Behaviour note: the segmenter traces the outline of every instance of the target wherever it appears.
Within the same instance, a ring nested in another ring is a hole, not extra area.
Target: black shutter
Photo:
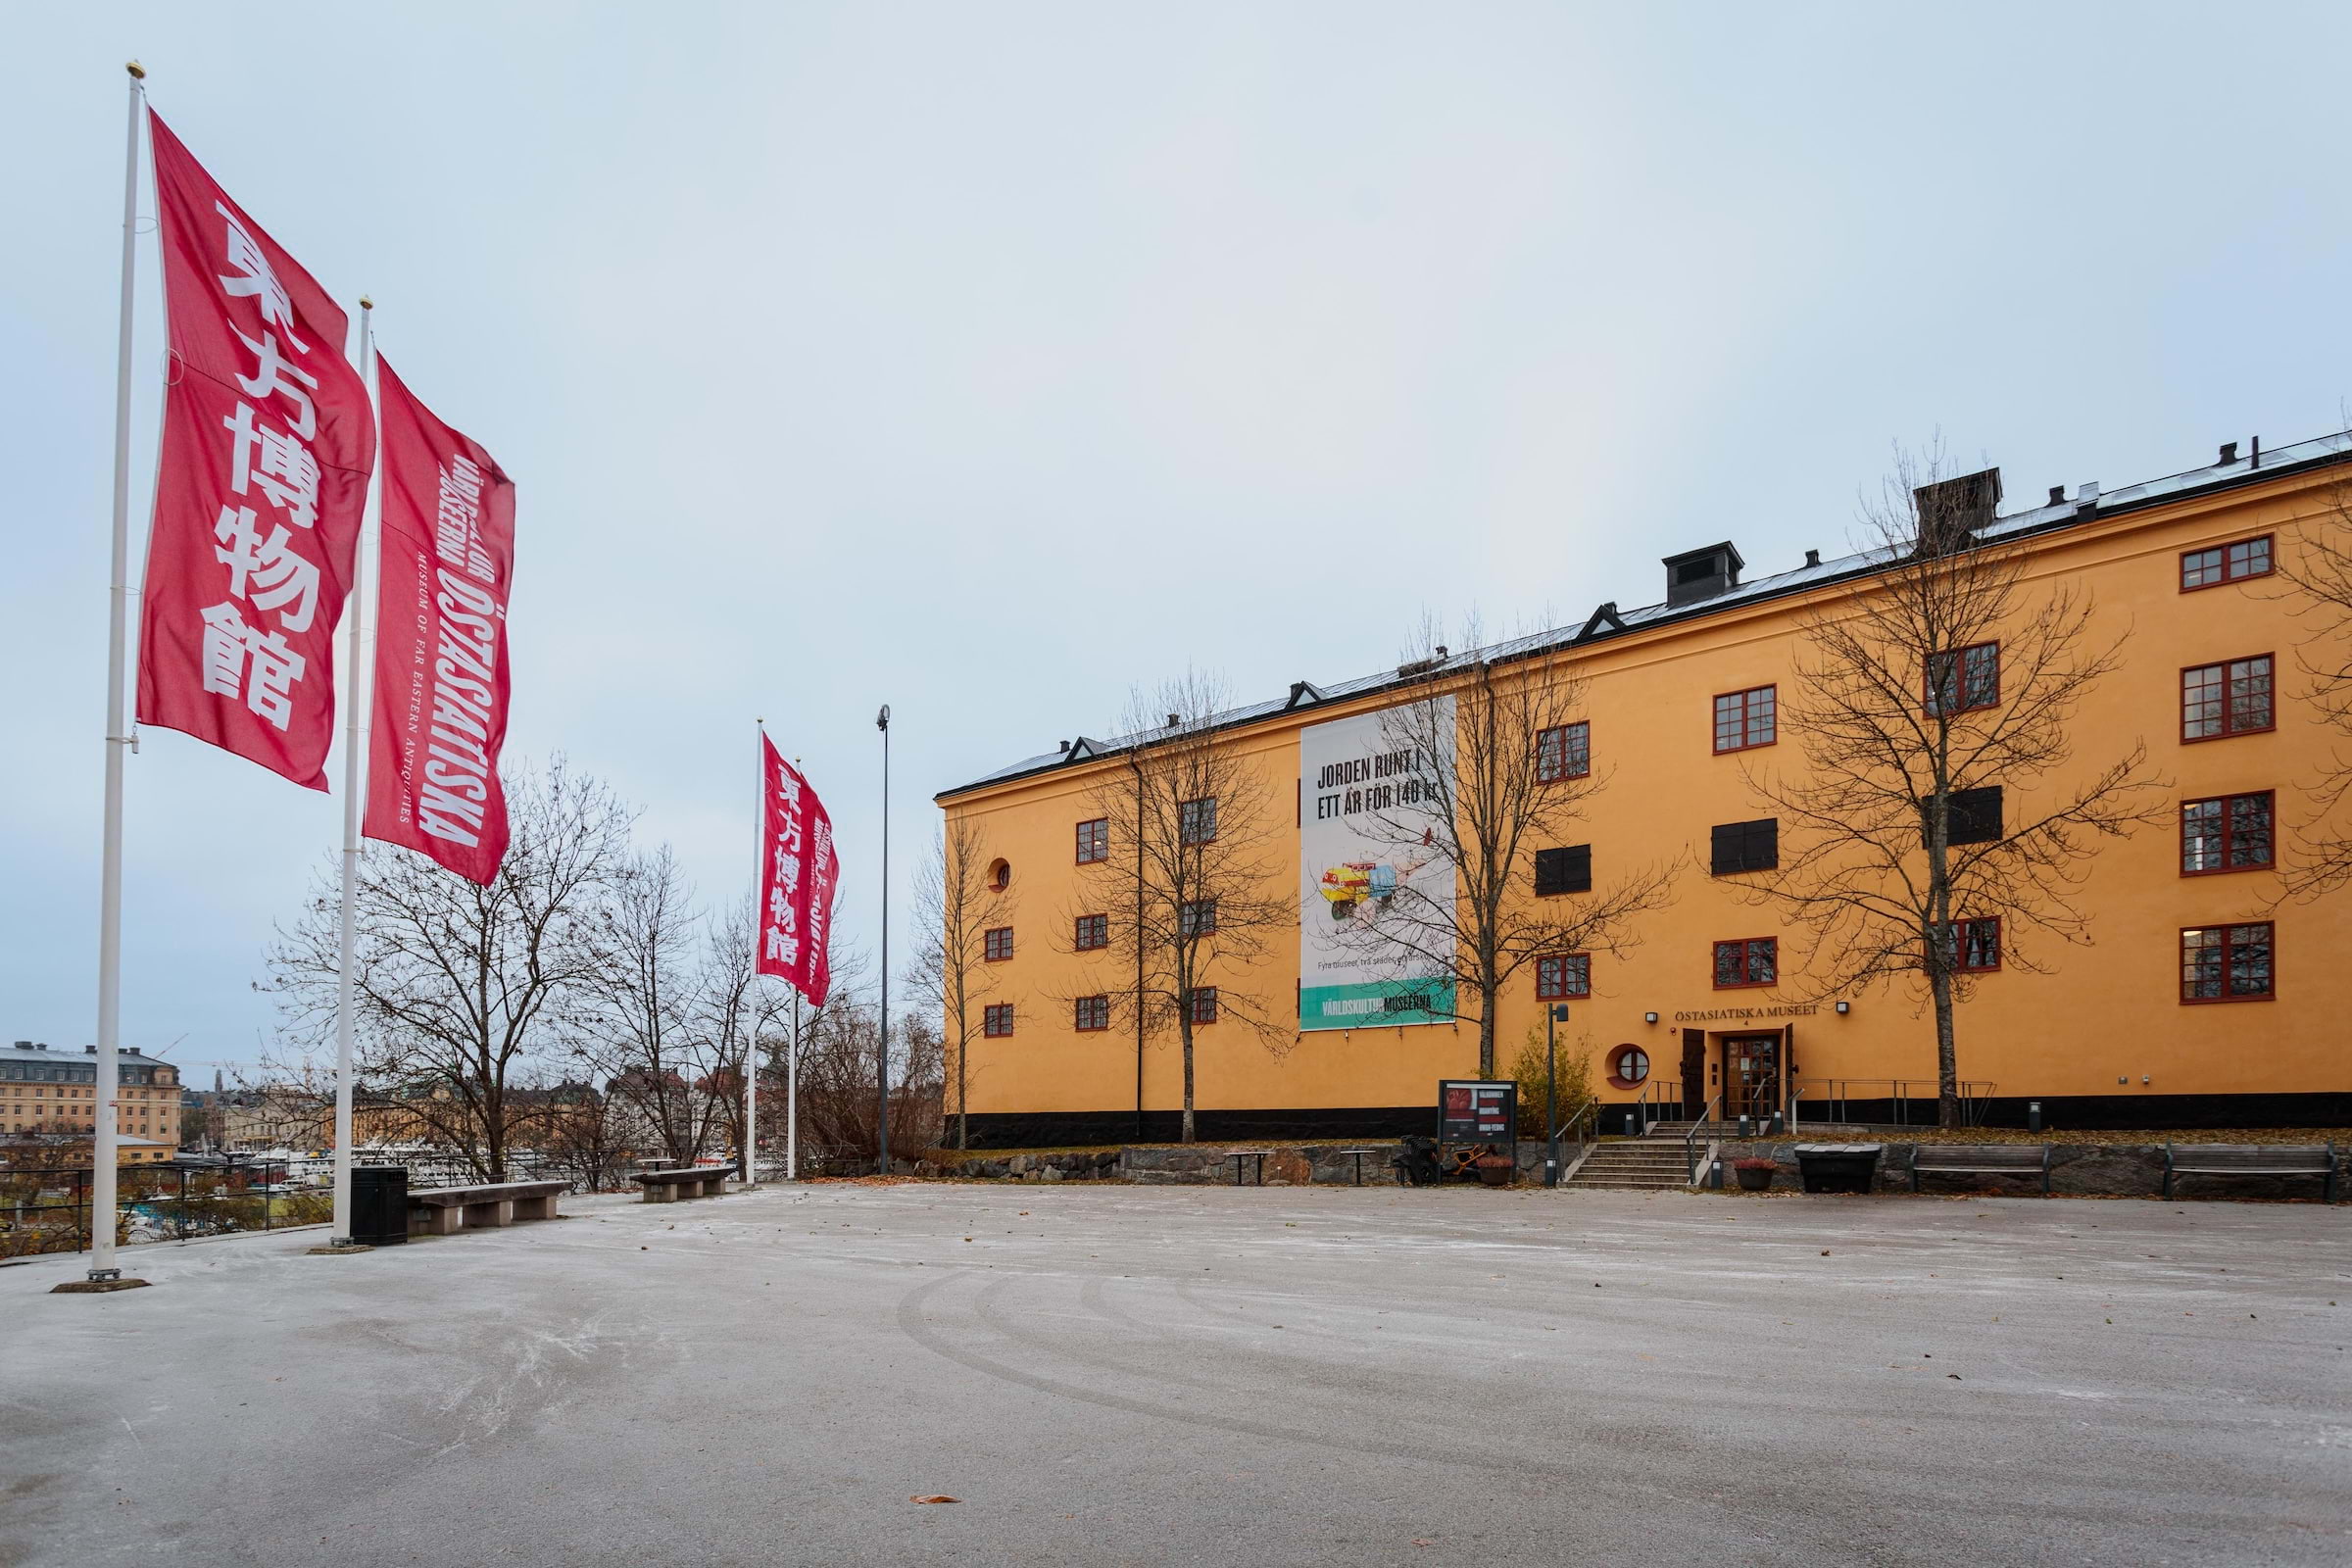
[[[2003,838],[2003,791],[2000,785],[1953,792],[1949,798],[1947,825],[1948,843],[1953,846],[1997,842]],[[1928,836],[1928,823],[1923,819],[1923,843]],[[1923,818],[1929,808],[1923,804]]]
[[[1535,855],[1535,894],[1540,897],[1591,890],[1592,885],[1591,845],[1538,850]]]
[[[1718,875],[1776,868],[1778,863],[1777,819],[1769,818],[1716,825],[1711,830],[1711,871]]]

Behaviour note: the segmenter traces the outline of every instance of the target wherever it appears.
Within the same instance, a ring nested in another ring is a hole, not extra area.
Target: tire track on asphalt
[[[1405,1443],[1367,1438],[1341,1439],[1267,1422],[1214,1414],[1082,1387],[1009,1366],[952,1342],[922,1318],[922,1307],[931,1297],[971,1273],[963,1270],[914,1288],[902,1298],[897,1312],[900,1330],[923,1348],[982,1375],[1056,1397],[1152,1419],[1340,1451],[1487,1471],[1504,1470],[1553,1480],[1573,1479],[1587,1487],[1604,1485],[1624,1491],[1630,1499],[1638,1491],[1641,1478],[1629,1470],[1597,1478],[1592,1467],[1551,1463],[1498,1450],[1449,1451],[1432,1443]]]

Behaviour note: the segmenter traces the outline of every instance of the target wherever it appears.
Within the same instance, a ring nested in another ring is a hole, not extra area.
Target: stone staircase
[[[1571,1188],[1667,1191],[1685,1189],[1688,1185],[1685,1144],[1680,1137],[1642,1140],[1633,1139],[1603,1142],[1595,1146],[1564,1184]]]

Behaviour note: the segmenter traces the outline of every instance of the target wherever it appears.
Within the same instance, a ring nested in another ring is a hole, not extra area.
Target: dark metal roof
[[[1558,628],[1504,641],[1414,666],[1408,676],[1392,669],[1330,685],[1294,684],[1289,695],[1240,707],[1214,715],[1202,728],[1219,731],[1372,693],[1449,670],[1461,670],[1598,642],[1633,631],[1684,621],[1876,572],[1889,564],[1892,552],[1882,547],[1747,582],[1700,601],[1680,605],[1657,604],[1620,612],[1613,602],[1602,604],[1578,629]],[[2078,495],[2001,516],[1978,533],[1983,539],[2013,539],[2159,505],[2193,494],[2218,492],[2352,460],[2352,429],[2238,457],[2232,443],[2229,460],[2111,491],[2086,483]],[[1132,735],[1084,742],[1081,747],[1034,756],[936,794],[937,802],[1081,761],[1111,756],[1167,734],[1157,728]]]

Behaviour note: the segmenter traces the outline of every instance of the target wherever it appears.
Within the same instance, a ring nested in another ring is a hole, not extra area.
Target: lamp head
[[[889,706],[885,704],[880,708],[875,720],[877,729],[887,731],[890,722],[891,712]]]

